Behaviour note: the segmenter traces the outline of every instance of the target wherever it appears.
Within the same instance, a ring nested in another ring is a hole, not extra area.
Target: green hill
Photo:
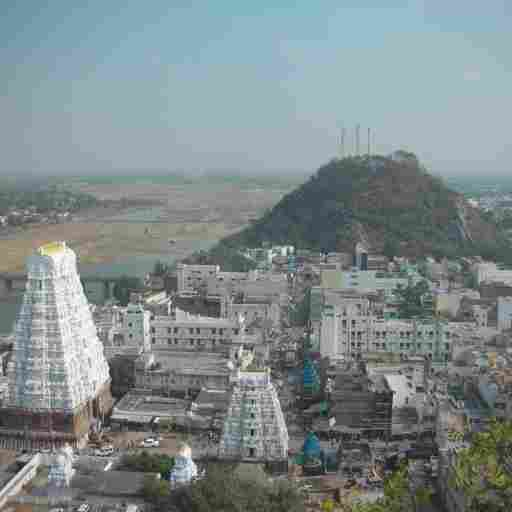
[[[441,179],[429,174],[413,154],[400,151],[389,157],[353,157],[332,161],[322,167],[305,183],[287,195],[261,218],[239,233],[225,239],[212,251],[211,256],[215,259],[238,247],[256,247],[265,242],[275,244],[292,244],[299,248],[309,248],[324,251],[351,251],[357,241],[365,241],[375,251],[416,256],[431,254],[435,256],[452,256],[466,254],[484,254],[493,257],[502,246],[501,236],[492,217],[469,205],[462,195],[448,188]]]

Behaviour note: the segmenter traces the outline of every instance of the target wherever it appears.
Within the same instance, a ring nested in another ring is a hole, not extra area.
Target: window
[[[171,333],[171,328],[167,328],[168,335],[169,334]]]
[[[129,338],[133,338],[133,335],[131,334],[129,334]]]
[[[130,322],[129,324],[128,322],[128,327],[130,327],[131,328],[133,324]]]
[[[151,333],[155,333],[156,331],[155,327],[151,327]]]
[[[168,338],[167,341],[169,345],[173,342],[172,341],[171,338]]]
[[[200,328],[196,328],[196,334],[200,334]]]
[[[190,339],[190,345],[194,345],[194,340],[192,339]]]
[[[217,333],[217,329],[216,328],[212,328],[212,334],[216,334]]]
[[[224,329],[223,328],[219,328],[219,334],[222,335],[224,331]]]
[[[174,344],[177,345],[178,344],[178,340],[176,339],[174,339]]]
[[[233,330],[234,334],[237,335],[239,334],[239,329],[237,328]]]
[[[255,435],[255,430],[253,429],[251,429],[250,432],[251,437],[254,437]]]
[[[176,327],[174,327],[174,334],[177,334],[178,332],[178,328]]]
[[[212,340],[212,346],[215,346],[216,342],[216,340]]]
[[[156,339],[154,336],[151,340],[152,344],[155,344],[156,343]]]
[[[189,328],[189,333],[192,334],[194,333],[194,329],[193,328]]]

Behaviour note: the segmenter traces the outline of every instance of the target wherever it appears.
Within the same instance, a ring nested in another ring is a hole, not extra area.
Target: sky
[[[0,173],[66,174],[231,170],[253,173],[312,172],[337,154],[340,130],[346,128],[345,153],[354,152],[354,126],[361,124],[361,146],[366,147],[367,127],[372,129],[372,152],[386,154],[398,148],[415,152],[431,171],[443,175],[470,174],[503,174],[512,171],[512,146],[509,123],[512,118],[512,2],[508,0],[265,0],[251,1],[229,0],[4,0],[0,1],[0,130],[1,144]]]

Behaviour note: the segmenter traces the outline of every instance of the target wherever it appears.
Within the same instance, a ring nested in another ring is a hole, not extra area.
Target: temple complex
[[[112,406],[109,369],[77,271],[75,254],[63,241],[43,245],[27,261],[28,280],[15,330],[12,358],[7,367],[8,391],[0,410],[0,447],[17,449],[29,449],[54,448],[68,443],[72,446],[80,446],[86,441],[90,428],[110,412]]]
[[[288,454],[288,432],[275,387],[271,381],[269,371],[241,371],[238,375],[238,381],[234,386],[220,444],[219,457],[223,459],[229,459],[264,462],[278,462],[287,460]]]

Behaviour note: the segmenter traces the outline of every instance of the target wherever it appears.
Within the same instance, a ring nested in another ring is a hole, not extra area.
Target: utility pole
[[[367,143],[368,141],[368,147],[367,151],[368,157],[369,158],[371,154],[371,129],[369,126],[367,131],[368,133],[368,138]]]
[[[360,152],[360,124],[356,124],[355,133],[355,151],[356,155],[354,156],[359,156]]]

